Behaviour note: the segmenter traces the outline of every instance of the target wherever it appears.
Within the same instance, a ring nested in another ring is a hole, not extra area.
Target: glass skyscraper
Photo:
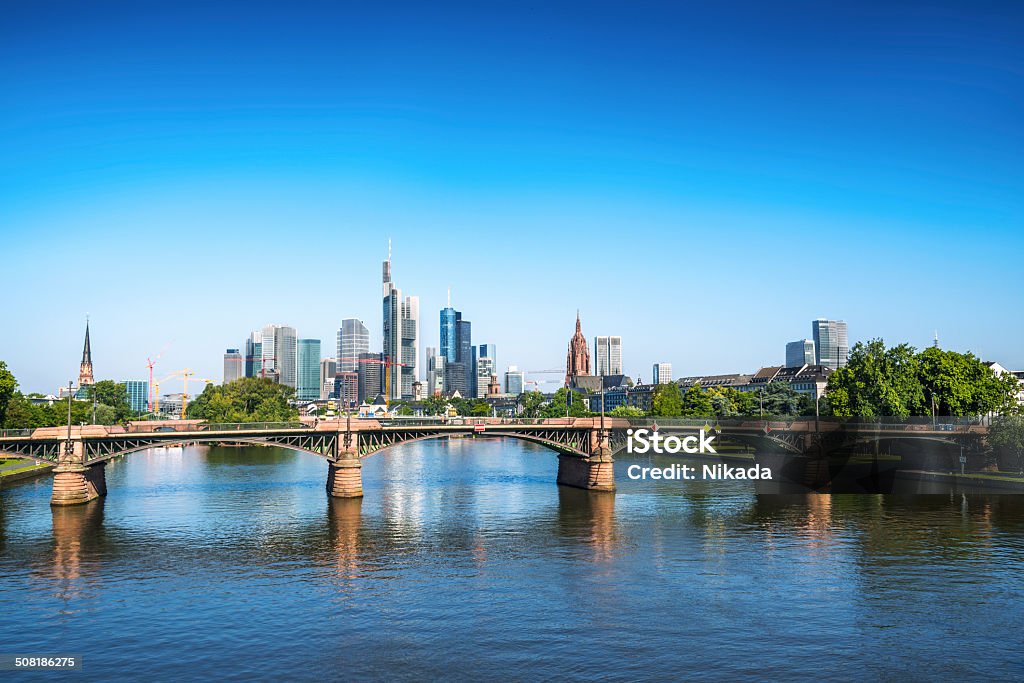
[[[817,364],[817,358],[815,350],[816,346],[814,340],[806,339],[786,343],[786,367],[801,367],[805,365],[813,365]]]
[[[148,381],[129,380],[120,383],[126,388],[129,404],[133,412],[140,413],[145,413],[148,409]]]
[[[595,350],[594,354],[596,375],[601,376],[622,374],[621,336],[596,336],[595,341]]]
[[[817,364],[836,369],[846,366],[849,350],[848,341],[847,322],[840,320],[817,319],[812,322],[813,339]]]
[[[351,318],[343,320],[337,336],[337,372],[356,372],[360,354],[369,353],[369,332],[366,326],[358,319]]]
[[[320,398],[321,389],[320,382],[320,365],[321,343],[320,339],[298,339],[297,347],[296,398],[300,400],[316,400]]]

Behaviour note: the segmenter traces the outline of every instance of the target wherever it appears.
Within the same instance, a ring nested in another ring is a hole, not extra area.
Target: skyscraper
[[[326,388],[330,379],[333,388],[333,381],[338,371],[336,360],[332,358],[327,358],[320,361],[319,384],[320,382],[320,398],[325,399],[330,398],[332,393],[333,389],[329,390]]]
[[[297,400],[319,400],[321,390],[320,379],[320,365],[321,343],[320,339],[299,339],[296,343],[297,347],[296,396]]]
[[[124,386],[128,397],[128,402],[133,412],[138,413],[143,413],[147,412],[149,390],[147,381],[133,380],[128,380],[119,383]]]
[[[817,359],[815,350],[816,346],[814,340],[808,339],[804,339],[786,343],[786,367],[802,367],[805,365],[813,365],[817,364]]]
[[[652,382],[654,384],[669,384],[672,380],[672,368],[670,363],[653,363]]]
[[[475,360],[475,396],[482,399],[488,395],[488,387],[491,377],[496,374],[495,353],[495,345],[491,344],[481,344],[477,349]]]
[[[223,384],[235,381],[243,376],[244,369],[242,356],[238,349],[226,349],[223,359]]]
[[[517,366],[512,365],[507,368],[505,375],[505,390],[507,394],[517,396],[523,393],[524,383],[524,373],[518,370]]]
[[[293,327],[272,324],[263,327],[261,332],[262,338],[261,350],[262,354],[261,366],[257,375],[273,380],[290,387],[296,388],[297,380],[296,374],[297,370],[296,331]]]
[[[587,343],[581,332],[581,325],[579,313],[577,313],[576,327],[574,335],[572,336],[568,345],[565,385],[569,386],[575,376],[586,376],[590,375],[590,355]]]
[[[337,357],[338,361],[337,372],[357,372],[357,360],[360,354],[369,352],[369,331],[362,321],[353,318],[343,319],[337,335]]]
[[[417,378],[417,370],[419,326],[419,298],[411,295],[402,299],[401,292],[391,281],[391,257],[390,242],[388,258],[383,264],[383,359],[385,363],[384,375],[390,379],[387,389],[388,397],[393,400],[412,397],[412,384]]]
[[[471,322],[460,318],[457,325],[456,336],[458,351],[456,361],[453,365],[462,368],[463,378],[458,388],[463,396],[469,397],[475,395],[475,373],[474,369],[475,351],[472,341]]]
[[[246,377],[259,377],[262,364],[262,333],[259,329],[251,333],[245,344],[244,372]]]
[[[836,369],[846,366],[849,350],[848,341],[847,322],[840,320],[818,319],[812,321],[813,340],[815,349],[816,364]]]
[[[622,374],[621,336],[596,336],[595,341],[595,351],[594,356],[596,369],[595,374],[599,376]]]
[[[364,353],[359,356],[360,361],[357,368],[357,397],[359,402],[366,401],[372,401],[383,391],[383,368],[381,354],[373,353]]]
[[[440,353],[445,356],[447,361],[455,363],[458,359],[459,350],[458,339],[458,324],[461,319],[461,313],[457,311],[449,305],[440,311]]]
[[[437,349],[428,346],[426,355],[427,367],[427,388],[428,396],[436,396],[445,393],[444,377],[446,364],[447,360],[445,355],[438,353]]]

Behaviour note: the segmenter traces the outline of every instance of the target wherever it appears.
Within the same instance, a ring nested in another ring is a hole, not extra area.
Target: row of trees
[[[833,415],[870,418],[881,416],[899,417],[936,415],[971,416],[991,414],[1014,415],[1021,409],[1017,401],[1018,381],[1011,375],[998,376],[971,353],[963,354],[931,347],[919,352],[907,343],[888,348],[881,338],[866,343],[858,342],[851,351],[847,366],[830,375],[827,390],[829,409]]]

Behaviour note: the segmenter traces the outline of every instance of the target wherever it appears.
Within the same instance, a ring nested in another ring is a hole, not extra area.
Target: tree
[[[125,385],[109,380],[102,380],[95,383],[90,390],[90,400],[94,394],[98,403],[109,407],[112,411],[109,423],[99,420],[100,412],[97,409],[97,424],[111,424],[124,421],[133,414],[128,399],[127,389]]]
[[[556,391],[551,400],[544,408],[542,416],[550,418],[564,417],[568,414],[571,417],[587,417],[592,414],[586,407],[584,396],[573,391],[573,396],[567,410],[567,403],[570,390],[562,386]]]
[[[520,415],[525,418],[538,418],[543,416],[543,406],[545,399],[542,393],[538,391],[523,392],[519,397]]]
[[[9,371],[5,362],[0,360],[0,426],[6,425],[6,416],[9,405],[17,390],[18,384],[13,374]]]
[[[447,414],[448,401],[442,397],[436,396],[431,396],[426,398],[422,402],[422,406],[425,414],[429,416],[434,416]]]
[[[981,415],[993,412],[1008,413],[1016,412],[1016,378],[1011,375],[1000,377],[971,353],[964,354],[930,347],[918,354],[920,378],[925,396],[925,413],[930,412],[933,400],[937,414],[958,416]]]
[[[786,382],[779,381],[770,383],[762,389],[763,393],[759,400],[759,411],[761,400],[763,402],[764,415],[786,417],[799,415],[805,410],[807,397],[802,395]]]
[[[651,415],[660,417],[675,417],[680,416],[683,412],[683,398],[680,391],[679,385],[674,382],[666,384],[660,384],[655,387],[652,399],[652,408]],[[695,384],[691,389],[696,388],[698,393],[701,392],[699,384]]]
[[[1018,471],[1024,474],[1024,417],[1016,415],[1013,416],[1004,416],[994,419],[991,425],[988,436],[988,442],[990,446],[1004,450],[1016,464]]]
[[[837,416],[851,416],[869,418],[879,416],[893,416],[902,418],[921,414],[925,402],[924,391],[918,375],[919,364],[913,347],[905,343],[888,349],[882,339],[875,339],[867,343],[859,342],[852,348],[847,366],[837,370],[829,377],[828,390],[833,414]]]
[[[274,422],[291,421],[298,418],[298,410],[288,404],[294,393],[294,389],[265,378],[247,377],[222,385],[207,385],[203,392],[188,405],[187,416],[194,419],[203,419],[211,423],[226,422]]]

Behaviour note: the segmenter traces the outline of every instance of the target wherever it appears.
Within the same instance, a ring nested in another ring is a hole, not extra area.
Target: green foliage
[[[191,419],[203,419],[211,423],[236,422],[276,422],[291,421],[298,418],[298,410],[288,404],[294,393],[294,389],[264,378],[247,377],[222,385],[207,385],[203,393],[188,404],[187,417]]]
[[[122,384],[109,380],[102,380],[95,383],[90,389],[88,394],[90,402],[94,394],[98,403],[111,409],[102,411],[105,416],[109,417],[109,421],[103,421],[99,419],[101,410],[97,407],[97,424],[112,424],[122,422],[128,419],[132,414],[126,387]]]
[[[32,404],[27,397],[17,391],[9,403],[3,426],[7,428],[22,429],[59,426],[67,424],[68,414],[68,403],[67,399],[57,401],[52,405],[41,404],[37,405]],[[72,409],[71,422],[75,425],[92,423],[92,405],[91,401],[72,400],[71,405]],[[113,418],[101,410],[105,406],[97,406],[97,418]]]
[[[6,415],[8,407],[16,392],[18,384],[13,374],[9,371],[5,362],[0,361],[0,426],[6,425]]]
[[[593,415],[586,407],[585,401],[582,395],[577,393],[573,396],[572,401],[567,410],[567,402],[570,390],[564,387],[557,390],[548,404],[544,407],[542,417],[546,417],[551,418],[568,416],[573,417],[587,417]]]
[[[659,385],[655,387],[652,399],[652,415],[663,417],[676,417],[682,415],[685,403],[678,384],[672,383]],[[703,393],[698,383],[686,392],[690,394],[691,389],[697,390],[690,398],[695,402],[699,399],[698,395]]]
[[[614,417],[645,417],[646,415],[645,411],[638,407],[625,405],[619,405],[609,412],[608,415]]]
[[[1013,415],[993,419],[988,436],[988,442],[991,447],[1005,450],[1017,465],[1018,471],[1024,473],[1024,417]]]
[[[853,347],[847,366],[838,370],[830,376],[827,389],[831,414],[838,416],[871,417],[888,416],[903,418],[913,415],[922,416],[931,414],[933,403],[937,414],[959,416],[980,415],[992,412],[1014,413],[1018,410],[1015,399],[1016,380],[1013,376],[998,377],[974,355],[929,348],[919,353],[906,343],[888,349],[882,339],[875,339],[866,343],[859,342]]]
[[[446,414],[448,402],[445,398],[441,397],[430,396],[424,399],[421,404],[424,410],[424,413],[429,416],[437,416]]]
[[[542,393],[538,391],[523,392],[519,397],[519,404],[521,408],[520,416],[526,418],[538,418],[543,417],[543,406],[545,399]]]

